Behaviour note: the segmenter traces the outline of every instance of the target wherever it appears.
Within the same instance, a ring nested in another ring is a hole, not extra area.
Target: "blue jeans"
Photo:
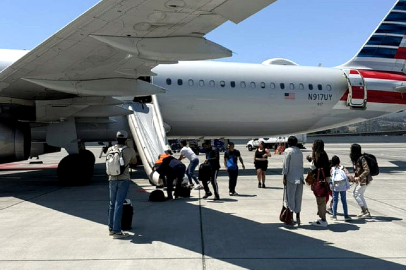
[[[346,218],[348,215],[348,211],[346,199],[346,191],[342,191],[338,192],[339,191],[333,191],[333,216],[336,216],[337,214],[338,196],[340,194],[342,205],[343,205],[344,215]]]
[[[121,233],[121,223],[123,208],[123,204],[126,198],[130,184],[130,180],[109,180],[109,196],[110,200],[109,205],[109,221],[108,226],[111,231],[112,229],[114,233]]]
[[[186,175],[187,173],[188,179],[190,184],[193,184],[192,179],[194,180],[196,184],[199,184],[199,180],[198,182],[197,178],[194,173],[195,171],[195,169],[199,163],[199,159],[196,158],[191,161],[187,168]]]

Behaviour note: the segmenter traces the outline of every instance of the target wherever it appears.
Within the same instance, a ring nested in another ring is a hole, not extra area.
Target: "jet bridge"
[[[159,176],[159,174],[153,171],[153,167],[159,155],[168,149],[168,144],[161,114],[156,96],[152,96],[152,103],[145,104],[139,103],[134,103],[128,104],[128,109],[133,111],[133,114],[128,115],[128,120],[130,128],[146,173],[152,185],[157,185]]]

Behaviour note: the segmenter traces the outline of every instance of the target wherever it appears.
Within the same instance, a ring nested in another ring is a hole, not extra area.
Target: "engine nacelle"
[[[30,154],[31,144],[31,134],[30,127],[28,123],[11,122],[0,122],[0,163],[17,161],[29,159],[28,158]]]

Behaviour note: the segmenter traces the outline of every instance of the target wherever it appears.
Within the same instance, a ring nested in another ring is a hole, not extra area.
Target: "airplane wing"
[[[0,97],[37,101],[56,100],[80,97],[139,96],[160,93],[164,90],[136,78],[153,75],[150,70],[160,64],[175,63],[181,60],[196,60],[211,59],[231,56],[231,51],[204,38],[205,35],[228,20],[238,23],[277,0],[257,0],[253,1],[241,0],[103,0],[0,73]]]

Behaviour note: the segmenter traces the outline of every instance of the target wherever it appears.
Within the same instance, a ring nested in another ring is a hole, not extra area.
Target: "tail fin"
[[[398,0],[394,6],[369,39],[353,59],[341,66],[342,68],[361,69],[370,69],[382,71],[401,72],[406,74],[406,0]]]

